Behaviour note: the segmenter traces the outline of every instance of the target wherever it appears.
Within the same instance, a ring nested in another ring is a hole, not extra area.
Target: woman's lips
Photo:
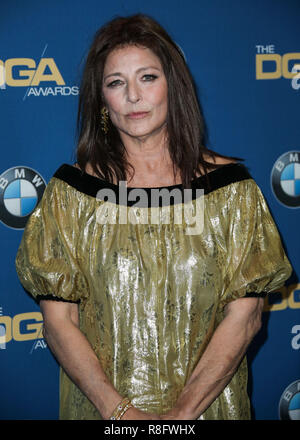
[[[127,117],[131,119],[141,119],[148,115],[149,112],[133,112],[128,114],[127,113]]]

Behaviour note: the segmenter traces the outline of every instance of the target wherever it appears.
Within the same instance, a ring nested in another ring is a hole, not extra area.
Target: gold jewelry
[[[107,109],[105,108],[107,107],[103,107],[101,110],[101,128],[104,133],[107,134],[108,130],[108,126],[109,114]]]
[[[110,420],[120,420],[127,410],[131,407],[133,407],[132,403],[131,402],[128,398],[125,398],[121,400],[121,401],[118,405],[113,412],[111,418],[110,416]]]

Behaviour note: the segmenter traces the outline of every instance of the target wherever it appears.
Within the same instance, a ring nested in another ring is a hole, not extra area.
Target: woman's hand
[[[160,420],[160,416],[158,414],[152,413],[147,413],[137,409],[138,408],[132,407],[125,412],[125,413],[122,418],[122,420]]]
[[[186,414],[182,412],[179,411],[179,408],[174,407],[174,408],[168,411],[167,413],[160,415],[153,413],[146,413],[133,407],[127,410],[122,418],[122,420],[192,420],[192,417],[190,417]]]
[[[160,415],[153,413],[146,413],[134,407],[131,408],[127,410],[122,418],[122,420],[191,420],[193,419],[186,414],[181,411],[180,411],[178,407],[175,407],[168,411],[167,413]]]
[[[167,413],[160,415],[160,419],[163,420],[193,420],[192,416],[189,415],[187,411],[183,411],[183,409],[180,410],[179,406],[176,406],[167,412]]]
[[[160,415],[160,419],[163,420],[183,420],[183,418],[179,416],[179,412],[174,408],[173,409],[164,414]]]

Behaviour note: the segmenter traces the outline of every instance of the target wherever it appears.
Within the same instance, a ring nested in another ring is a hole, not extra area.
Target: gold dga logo
[[[53,58],[42,58],[37,65],[35,60],[30,58],[12,58],[5,61],[0,60],[0,85],[6,84],[7,86],[14,87],[39,86],[41,82],[52,81],[59,85],[65,85],[65,82]],[[47,69],[51,73],[44,73]]]
[[[275,53],[260,53],[256,54],[256,79],[278,79],[282,77],[288,79],[292,79],[296,77],[300,68],[300,53],[294,52],[296,53],[287,53],[282,55]],[[265,63],[268,63],[272,69],[272,71],[265,71],[264,69]],[[289,68],[292,61],[296,62],[290,70]]]
[[[60,95],[64,96],[73,95],[78,95],[79,91],[78,86],[67,86],[63,77],[54,59],[55,58],[42,58],[37,62],[31,58],[10,58],[4,61],[0,59],[0,89],[5,89],[8,87],[29,87],[24,98],[31,95],[36,96],[46,96],[50,95],[55,96]],[[38,87],[41,86],[45,86],[45,83],[50,83],[49,87]],[[55,84],[53,88],[53,83]]]
[[[38,339],[42,339],[43,337],[42,329],[43,325],[43,318],[41,312],[30,312],[18,314],[12,317],[8,316],[4,316],[0,315],[0,325],[1,329],[0,334],[0,340],[1,348],[5,348],[4,346],[12,340],[17,341],[26,341]]]
[[[265,300],[264,311],[281,311],[287,309],[300,309],[300,295],[299,297],[300,289],[300,284],[289,284],[291,285],[281,287],[278,291],[274,292],[266,296]],[[273,295],[277,297],[275,303],[270,302]]]

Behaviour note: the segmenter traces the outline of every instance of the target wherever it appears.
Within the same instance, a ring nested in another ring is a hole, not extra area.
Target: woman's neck
[[[178,171],[174,180],[173,166],[168,147],[168,140],[165,131],[161,131],[158,133],[147,137],[145,136],[141,138],[128,136],[120,133],[121,138],[126,150],[126,160],[133,166],[135,171],[133,176],[130,168],[129,172],[131,174],[127,176],[129,186],[158,186],[171,185],[175,183],[181,183],[180,173]]]
[[[152,173],[161,169],[163,170],[172,166],[172,162],[169,153],[167,137],[165,131],[161,131],[158,133],[150,136],[136,137],[132,137],[120,133],[121,138],[126,150],[126,157],[129,163],[137,170],[147,173]]]

